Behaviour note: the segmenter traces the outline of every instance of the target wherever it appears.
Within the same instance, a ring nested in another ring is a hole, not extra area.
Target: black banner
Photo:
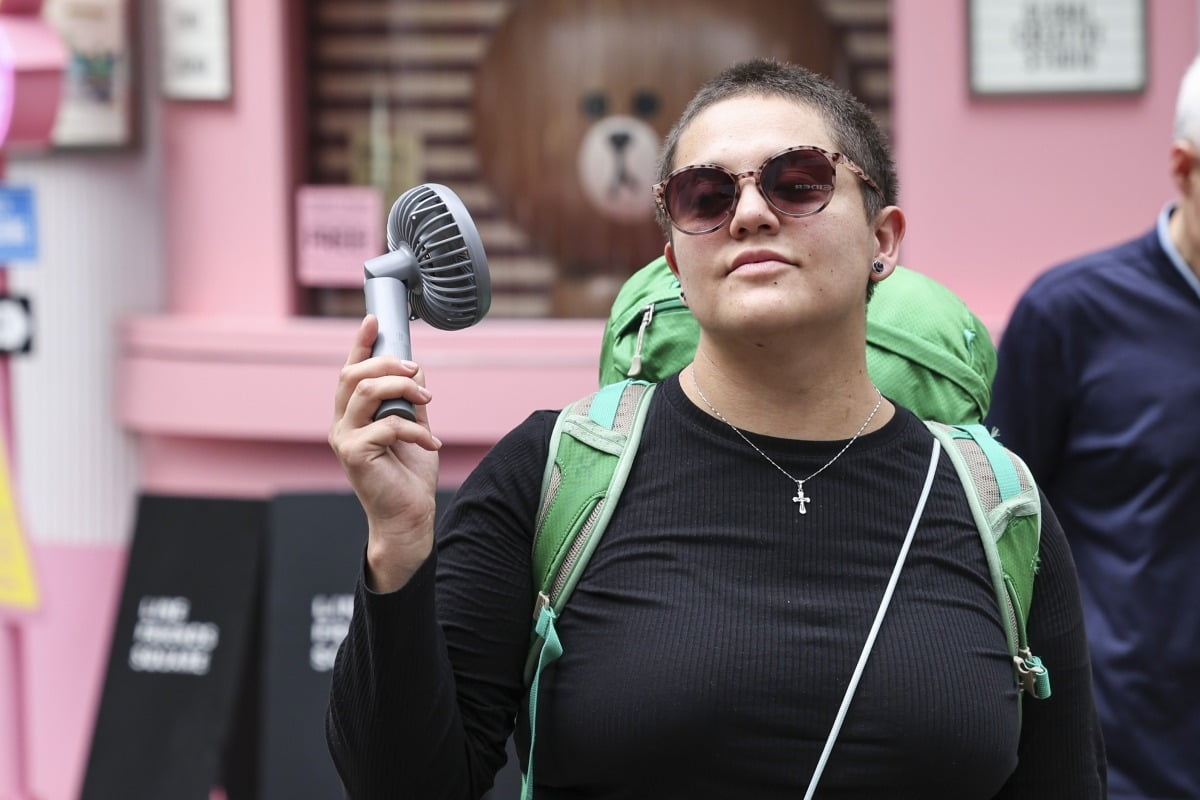
[[[353,494],[283,494],[272,501],[269,517],[262,647],[262,718],[258,771],[261,800],[292,800],[303,797],[340,798],[344,794],[325,741],[324,724],[334,657],[347,630],[353,609],[353,596],[366,540],[366,519]],[[487,800],[515,800],[519,795],[519,775],[510,749],[510,763],[501,774]],[[453,493],[445,492],[438,495],[439,511],[449,503]]]
[[[258,770],[261,800],[291,800],[304,797],[337,798],[344,795],[324,739],[324,721],[334,657],[347,630],[353,608],[353,595],[366,539],[366,519],[354,494],[298,494],[279,496],[272,501],[269,514],[263,634],[261,745]]]
[[[141,499],[81,800],[208,800],[212,787],[223,786],[228,800],[286,800],[345,796],[324,740],[324,721],[334,658],[348,627],[366,536],[366,519],[353,493],[310,493],[281,495],[268,502],[146,496]],[[510,759],[486,800],[515,800],[519,795],[519,775],[510,742]],[[443,510],[453,494],[440,493],[437,506]]]
[[[256,596],[266,508],[263,502],[150,496],[139,499],[136,524],[81,796],[82,800],[162,800],[207,800],[213,787],[227,782],[225,758],[235,734],[235,707],[244,695],[248,648],[257,617]]]

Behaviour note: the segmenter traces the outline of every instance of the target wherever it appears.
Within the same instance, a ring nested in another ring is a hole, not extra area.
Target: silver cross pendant
[[[804,493],[803,488],[803,480],[797,482],[797,493],[792,502],[798,504],[798,509],[800,514],[803,515],[807,513],[807,504],[811,502],[811,498],[807,497]]]

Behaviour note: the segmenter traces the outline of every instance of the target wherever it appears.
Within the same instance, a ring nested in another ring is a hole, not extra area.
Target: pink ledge
[[[264,496],[281,490],[344,487],[344,479],[326,444],[336,382],[359,320],[308,318],[271,319],[150,316],[129,318],[120,325],[116,391],[118,420],[142,438],[143,490],[230,496]],[[413,355],[425,368],[434,398],[430,410],[434,431],[444,443],[442,484],[455,487],[488,447],[537,408],[558,408],[595,388],[603,320],[532,320],[494,319],[459,332],[438,331],[418,321],[412,326]]]
[[[121,324],[117,393],[119,419],[135,433],[281,441],[324,441],[331,416],[334,387],[359,321],[304,318],[273,320],[159,316],[131,318]],[[447,443],[491,443],[536,408],[559,407],[595,387],[602,320],[515,320],[486,320],[464,331],[438,331],[418,322],[412,324],[413,355],[423,366],[435,398],[429,409],[438,436]]]

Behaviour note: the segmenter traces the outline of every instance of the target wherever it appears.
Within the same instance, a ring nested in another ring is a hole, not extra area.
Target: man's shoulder
[[[1041,273],[1030,285],[1023,296],[1024,300],[1046,306],[1052,306],[1084,297],[1091,293],[1108,291],[1106,287],[1128,285],[1124,272],[1139,272],[1145,269],[1151,261],[1163,255],[1154,229],[1137,237],[1060,262]]]
[[[1161,251],[1156,230],[1152,230],[1131,239],[1069,259],[1051,267],[1044,273],[1043,277],[1058,276],[1070,276],[1083,273],[1111,268],[1116,265],[1142,262],[1155,253]]]

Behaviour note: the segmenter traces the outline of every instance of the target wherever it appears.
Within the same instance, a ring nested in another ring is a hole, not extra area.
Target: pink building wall
[[[230,497],[267,497],[280,490],[345,488],[344,480],[324,441],[333,386],[355,323],[293,317],[291,218],[297,128],[289,86],[291,61],[285,0],[233,3],[235,94],[232,103],[164,105],[168,314],[127,319],[120,329],[122,354],[112,371],[121,422],[140,441],[143,491]],[[1183,0],[1149,0],[1149,79],[1146,91],[1135,97],[979,100],[967,94],[965,3],[960,0],[894,0],[893,5],[893,125],[910,229],[901,260],[950,284],[999,332],[1018,293],[1038,271],[1061,258],[1144,231],[1171,192],[1164,165],[1177,80],[1197,48],[1197,4]],[[23,675],[26,721],[22,739],[33,795],[41,800],[66,800],[78,794],[107,651],[106,625],[110,625],[124,567],[124,549],[57,546],[37,550],[45,607],[24,626]],[[591,388],[601,325],[597,320],[547,321],[489,320],[468,331],[447,334],[416,327],[413,348],[428,369],[437,400],[432,412],[438,435],[446,442],[443,481],[455,485],[492,441],[535,407],[555,407]],[[0,751],[13,752],[17,745],[0,725]],[[1028,178],[1013,179],[1020,163],[1028,164]],[[0,774],[0,799],[9,786]]]
[[[996,333],[1000,331],[1018,295],[1037,273],[1059,261],[1145,232],[1174,191],[1166,175],[1178,81],[1197,50],[1197,10],[1195,2],[1147,0],[1148,84],[1141,94],[1007,99],[971,98],[968,89],[966,1],[893,2],[893,117],[902,202],[910,225],[902,250],[902,262],[938,278],[959,293]]]

